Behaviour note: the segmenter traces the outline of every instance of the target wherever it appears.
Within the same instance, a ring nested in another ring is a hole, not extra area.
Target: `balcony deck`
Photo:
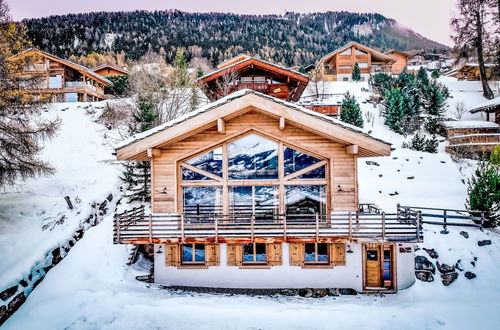
[[[121,244],[158,244],[188,242],[220,243],[237,242],[304,242],[311,241],[324,242],[347,241],[412,242],[421,241],[422,235],[419,215],[388,214],[362,213],[302,214],[255,214],[241,213],[228,215],[216,214],[144,214],[144,208],[138,208],[115,216],[114,235],[114,242]]]

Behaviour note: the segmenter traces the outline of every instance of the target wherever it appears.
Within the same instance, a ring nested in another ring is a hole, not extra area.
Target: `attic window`
[[[363,50],[356,49],[356,55],[367,55],[367,52],[361,51]]]
[[[340,55],[350,55],[352,54],[351,49],[352,48],[349,48],[340,53]]]

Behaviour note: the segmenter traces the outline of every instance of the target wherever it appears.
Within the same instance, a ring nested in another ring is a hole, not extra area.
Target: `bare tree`
[[[39,175],[46,175],[53,174],[55,170],[47,163],[37,158],[44,147],[40,144],[44,141],[53,137],[60,123],[58,120],[50,121],[43,121],[40,117],[42,106],[49,101],[49,97],[38,92],[43,77],[34,70],[27,75],[25,71],[35,67],[39,60],[38,56],[27,53],[21,54],[30,44],[27,40],[27,30],[23,25],[13,23],[9,14],[9,9],[4,0],[0,0],[0,185],[13,184],[16,179],[22,179],[33,178]]]
[[[226,96],[232,93],[235,89],[239,79],[239,74],[234,70],[227,70],[220,78],[216,80],[216,89],[215,89],[217,94],[222,96]]]
[[[491,31],[488,27],[491,22],[492,14],[488,9],[487,0],[458,0],[459,15],[451,20],[451,24],[455,32],[451,37],[455,44],[454,51],[458,60],[467,59],[473,54],[477,57],[480,73],[483,92],[483,96],[490,100],[495,96],[488,84],[488,80],[485,67],[484,54],[485,43],[489,40]]]
[[[464,102],[459,102],[455,104],[455,110],[453,111],[453,115],[454,115],[456,119],[460,120],[465,113],[467,112],[467,108],[466,110],[465,106]]]
[[[324,97],[324,82],[322,81],[322,77],[319,71],[315,70],[311,70],[309,75],[310,77],[310,83],[313,89],[314,97],[317,100]]]

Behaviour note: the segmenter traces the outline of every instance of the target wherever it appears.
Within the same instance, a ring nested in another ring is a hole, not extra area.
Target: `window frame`
[[[180,247],[180,265],[183,266],[203,266],[207,265],[206,248],[206,244],[198,243],[183,243],[179,245]],[[202,261],[196,261],[196,245],[203,245],[204,256],[204,260]],[[191,246],[192,252],[192,256],[191,261],[185,261],[184,258],[184,246]]]
[[[326,264],[327,266],[331,265],[331,257],[330,252],[331,254],[329,243],[321,243],[315,242],[313,243],[305,243],[303,244],[304,252],[304,261],[303,259],[304,266],[319,265],[325,266]],[[306,255],[305,251],[308,244],[314,244],[315,254],[315,260],[313,261],[306,261]],[[320,244],[325,244],[326,248],[326,250],[327,260],[325,261],[318,260],[318,245]]]
[[[286,207],[285,194],[285,186],[310,185],[316,185],[325,186],[326,193],[325,195],[326,213],[330,212],[331,208],[330,187],[331,168],[332,164],[328,158],[313,152],[308,151],[301,147],[284,141],[252,129],[244,133],[239,134],[217,144],[208,147],[177,160],[176,170],[177,190],[177,199],[176,208],[178,212],[182,213],[184,209],[184,197],[182,192],[184,187],[191,187],[195,186],[208,187],[222,187],[222,214],[230,214],[230,187],[235,186],[276,186],[278,189],[278,206],[279,214],[285,214]],[[229,179],[228,162],[228,145],[234,141],[252,134],[254,134],[277,143],[278,145],[278,179]],[[187,164],[187,160],[194,158],[218,148],[222,148],[222,178]],[[285,146],[305,154],[320,159],[320,161],[288,175],[285,175],[284,162],[284,154]],[[183,167],[210,178],[210,180],[183,180],[182,173]],[[322,166],[325,166],[325,177],[320,179],[298,178],[299,176],[312,171]]]
[[[261,243],[251,242],[253,243],[248,243],[242,244],[242,246],[241,251],[242,249],[241,262],[242,266],[263,265],[265,266],[269,264],[269,259],[267,245],[266,243]],[[245,252],[244,245],[246,245],[247,244],[252,244],[252,249],[253,261],[245,261]],[[265,246],[264,247],[266,260],[265,261],[261,261],[257,260],[257,244]]]

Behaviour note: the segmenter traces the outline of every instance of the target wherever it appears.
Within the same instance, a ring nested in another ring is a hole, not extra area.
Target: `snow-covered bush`
[[[361,128],[364,126],[363,116],[359,105],[356,100],[355,97],[348,92],[344,93],[344,98],[342,102],[342,110],[340,116],[340,118],[342,121]]]
[[[485,223],[485,226],[494,227],[498,225],[500,221],[500,165],[487,161],[483,161],[479,165],[472,177],[468,181],[468,189],[467,187],[468,197],[466,203],[467,209],[484,211],[485,216],[489,221]]]
[[[414,135],[414,137],[408,143],[404,142],[402,146],[404,148],[405,148],[417,151],[422,151],[432,153],[437,153],[438,139],[434,136],[431,137],[433,138],[427,138],[424,136],[422,136],[418,133]]]

